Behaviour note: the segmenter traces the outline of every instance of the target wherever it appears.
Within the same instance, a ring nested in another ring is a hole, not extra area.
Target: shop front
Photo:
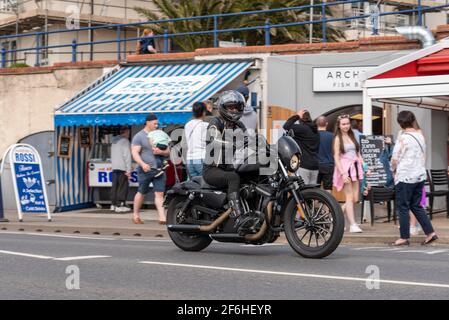
[[[393,133],[397,133],[400,129],[396,123],[396,114],[403,110],[409,110],[415,113],[426,140],[427,146],[427,161],[428,169],[448,169],[447,152],[448,148],[449,74],[449,41],[442,41],[434,45],[412,53],[382,65],[361,75],[363,90],[363,125],[365,134],[372,134],[373,130],[371,118],[373,113],[373,105],[380,104],[386,108],[390,107],[392,111],[391,124]]]
[[[56,170],[56,211],[66,211],[89,207],[94,203],[100,204],[108,202],[112,171],[110,157],[111,137],[116,134],[121,126],[129,126],[133,135],[142,128],[148,113],[156,113],[160,127],[169,130],[185,124],[191,117],[191,109],[194,102],[207,100],[222,90],[232,88],[242,81],[243,74],[252,66],[253,61],[245,61],[132,65],[122,65],[117,67],[84,90],[64,103],[56,109],[54,119],[55,124]],[[132,173],[130,199],[136,191],[137,175]]]

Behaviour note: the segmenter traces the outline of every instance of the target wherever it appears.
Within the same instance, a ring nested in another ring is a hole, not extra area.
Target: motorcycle
[[[293,250],[304,258],[320,259],[332,254],[340,244],[344,231],[344,218],[342,210],[338,202],[331,194],[320,189],[319,185],[306,185],[296,173],[300,165],[301,151],[298,145],[290,135],[283,135],[276,144],[276,148],[266,147],[278,165],[267,175],[260,175],[261,164],[249,164],[244,162],[235,168],[241,179],[240,197],[245,214],[239,219],[244,219],[244,223],[237,225],[231,214],[233,209],[228,206],[227,193],[207,184],[200,176],[189,181],[177,184],[167,192],[164,204],[167,209],[167,227],[170,237],[176,246],[185,251],[200,251],[208,247],[212,241],[259,245],[276,242],[281,232],[285,232],[286,239]]]

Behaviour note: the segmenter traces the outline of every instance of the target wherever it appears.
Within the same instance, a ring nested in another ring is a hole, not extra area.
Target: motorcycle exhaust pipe
[[[216,228],[229,218],[231,212],[234,209],[230,208],[217,219],[210,225],[206,226],[202,226],[200,227],[200,231],[203,232],[211,233],[211,232],[215,231]]]
[[[200,232],[200,226],[198,225],[168,225],[167,227],[168,231],[175,232],[176,232],[195,233]]]
[[[236,242],[241,243],[245,243],[246,241],[245,237],[241,236],[240,236],[237,234],[211,234],[210,237],[214,240],[220,242],[230,242],[234,243]]]
[[[204,226],[196,225],[168,225],[167,227],[168,231],[175,232],[196,233],[210,233],[214,231],[220,225],[229,218],[231,211],[232,213],[232,208],[230,208],[211,224],[209,225]]]
[[[261,239],[265,234],[268,228],[268,224],[266,220],[263,224],[259,231],[255,234],[247,235],[245,236],[245,240],[252,242],[253,241],[257,241]],[[270,221],[271,219],[273,210],[274,202],[270,202],[267,207],[267,217]]]

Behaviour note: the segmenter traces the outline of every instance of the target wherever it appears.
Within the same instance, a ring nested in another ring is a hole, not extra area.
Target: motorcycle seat
[[[192,178],[192,181],[199,184],[201,187],[201,189],[216,190],[221,190],[221,189],[214,186],[208,184],[204,181],[203,177],[199,176],[201,177],[196,177]]]

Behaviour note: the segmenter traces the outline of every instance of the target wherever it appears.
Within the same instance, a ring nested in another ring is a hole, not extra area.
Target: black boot
[[[234,192],[230,194],[229,193],[228,200],[229,198],[229,203],[233,210],[232,214],[231,212],[231,216],[232,218],[236,218],[240,217],[243,213],[243,210],[241,204],[239,193],[235,192]]]
[[[241,203],[239,194],[236,192],[229,194],[229,201],[230,205],[233,209],[233,212],[231,214],[231,218],[235,219],[235,223],[234,227],[238,232],[239,233],[249,225],[251,225],[252,220],[251,218],[244,215],[245,211],[244,213]]]

